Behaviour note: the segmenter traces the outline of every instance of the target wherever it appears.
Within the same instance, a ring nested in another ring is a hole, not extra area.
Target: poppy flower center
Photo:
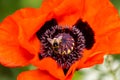
[[[62,68],[67,70],[68,69],[69,69],[72,64],[81,57],[82,57],[82,52],[85,47],[85,39],[81,31],[77,28],[75,27],[77,26],[73,26],[72,29],[68,28],[62,28],[61,26],[57,25],[56,26],[52,26],[52,27],[48,29],[43,33],[39,37],[42,43],[43,47],[43,52],[39,54],[40,59],[47,57],[50,57],[57,61],[58,65],[62,67]],[[68,25],[67,27],[69,27]]]
[[[82,57],[83,49],[91,49],[91,48],[93,45],[95,41],[94,40],[94,34],[92,30],[87,23],[83,22],[80,20],[78,20],[78,21],[75,25],[74,24],[72,28],[69,28],[69,26],[65,26],[63,29],[63,26],[59,26],[55,20],[53,18],[52,20],[45,23],[37,33],[37,36],[40,41],[42,44],[42,50],[39,54],[39,58],[42,59],[46,57],[50,57],[54,59],[63,70],[65,74],[66,74],[71,65],[76,61]]]
[[[70,52],[73,51],[73,48],[75,44],[75,42],[73,38],[70,34],[66,33],[59,33],[59,34],[55,36],[56,37],[52,39],[48,38],[48,41],[51,43],[53,51],[54,51],[54,53],[63,55],[68,54],[72,53]]]

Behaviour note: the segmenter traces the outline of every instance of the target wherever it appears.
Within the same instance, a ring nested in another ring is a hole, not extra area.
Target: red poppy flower
[[[24,66],[30,63],[31,63],[39,68],[37,70],[27,71],[22,73],[18,76],[18,80],[71,80],[73,75],[74,71],[79,69],[92,66],[96,64],[99,64],[103,62],[103,56],[107,54],[112,54],[119,53],[120,48],[119,44],[120,44],[119,38],[120,32],[119,33],[120,25],[120,24],[117,10],[114,7],[109,1],[110,0],[91,0],[93,1],[87,0],[70,0],[72,1],[66,0],[45,0],[42,4],[41,8],[37,9],[27,8],[19,10],[13,14],[9,16],[1,23],[0,28],[0,63],[4,65],[9,67]]]

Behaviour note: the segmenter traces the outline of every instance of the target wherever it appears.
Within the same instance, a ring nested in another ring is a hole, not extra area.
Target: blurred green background
[[[104,64],[94,66],[90,68],[82,69],[80,71],[76,71],[74,76],[73,79],[74,80],[120,80],[120,76],[119,78],[120,72],[120,55],[110,55],[105,57],[105,61]],[[36,8],[40,6],[41,2],[41,0],[0,0],[0,21],[1,21],[7,16],[10,14],[11,14],[18,9],[26,7],[34,7]],[[4,67],[1,64],[0,67],[0,80],[16,80],[17,75],[21,72],[27,70],[33,69],[34,68],[33,66],[29,66],[21,68],[16,68],[12,69]],[[119,11],[120,14],[120,0],[111,0],[111,1]]]

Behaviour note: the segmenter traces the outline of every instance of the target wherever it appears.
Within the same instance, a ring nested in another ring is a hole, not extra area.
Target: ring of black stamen
[[[79,19],[75,25],[74,24],[71,30],[69,27],[70,26],[66,26],[69,28],[62,28],[61,26],[57,25],[57,21],[56,23],[55,19],[52,19],[52,20],[45,23],[37,33],[37,36],[40,41],[41,41],[43,48],[43,52],[39,53],[39,58],[42,59],[46,57],[50,57],[54,59],[58,64],[59,65],[63,68],[64,73],[66,74],[71,65],[76,61],[82,57],[82,53],[84,48],[89,49],[92,47],[95,41],[94,38],[94,33],[90,27],[86,22],[83,22],[80,20]],[[64,34],[62,33],[70,34],[73,38],[75,42],[75,45],[73,49],[70,54],[60,55],[62,54],[56,54],[53,50],[52,46],[48,40],[46,39],[49,38],[53,39],[56,35],[60,34]],[[91,42],[86,42],[89,41]],[[91,41],[92,40],[94,41]]]

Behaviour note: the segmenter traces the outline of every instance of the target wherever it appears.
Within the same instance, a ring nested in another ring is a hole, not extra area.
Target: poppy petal
[[[40,70],[43,70],[49,72],[50,74],[58,79],[64,79],[65,77],[65,76],[62,69],[56,62],[56,61],[51,58],[47,57],[48,58],[45,58],[41,60],[37,60],[37,59],[32,62],[33,64],[33,65],[37,66]],[[53,66],[54,64],[54,68]]]
[[[42,13],[46,13],[51,11],[63,2],[63,0],[43,0],[41,5],[40,10]]]
[[[39,14],[40,16],[36,18],[38,12],[35,9],[31,9],[25,8],[27,9],[23,9],[19,10],[13,14],[4,19],[5,20],[1,23],[0,28],[0,43],[1,41],[0,46],[0,63],[6,66],[13,67],[18,66],[22,66],[28,64],[29,62],[34,56],[33,54],[38,54],[38,52],[40,48],[40,43],[37,37],[36,38],[36,33],[38,29],[39,31],[40,26],[44,24],[47,20],[51,19],[52,15],[51,17],[50,13],[43,14]],[[33,12],[30,11],[36,11],[36,12],[31,13]],[[28,25],[29,23],[29,27]],[[14,59],[13,57],[14,55]],[[34,14],[36,15],[33,15]]]
[[[78,67],[80,68],[93,66],[94,64],[98,64],[102,63],[104,59],[103,60],[104,55],[109,54],[115,54],[120,53],[119,48],[120,50],[119,45],[120,44],[119,37],[120,33],[119,32],[119,27],[120,27],[119,25],[120,21],[118,15],[118,13],[114,6],[108,1],[110,0],[103,0],[105,1],[97,0],[91,0],[93,1],[86,0],[85,12],[86,10],[84,17],[85,21],[87,21],[90,25],[94,31],[95,33],[95,38],[96,42],[91,50],[88,50],[84,51],[83,56],[84,57],[80,60],[79,61]],[[96,6],[97,3],[97,8]]]
[[[116,29],[113,31],[109,32],[109,35],[105,37],[102,36],[104,35],[99,36],[95,36],[96,42],[92,48],[91,50],[84,50],[83,55],[83,57],[77,62],[79,62],[78,66],[79,64],[79,68],[88,67],[93,66],[93,65],[102,63],[104,59],[104,55],[111,54],[119,54],[120,53],[119,49],[120,50],[119,44],[120,44],[119,38],[120,34],[119,29],[120,28]]]
[[[26,9],[22,9],[17,11],[13,14],[9,16],[6,18],[5,19],[1,24],[0,27],[0,63],[6,66],[12,67],[19,66],[23,66],[29,64],[29,60],[30,60],[35,56],[32,54],[27,50],[23,47],[21,46],[19,41],[23,41],[23,40],[20,36],[22,29],[21,29],[19,24],[16,23],[24,19],[25,18],[32,17],[36,16],[37,10],[32,8],[24,8]],[[38,42],[37,38],[33,38],[35,39],[32,39],[29,41],[33,43],[31,44],[35,44],[35,42]],[[24,44],[25,47],[25,45],[27,46],[29,45]],[[38,45],[34,45],[35,47]],[[26,43],[25,41],[24,43]]]
[[[109,45],[108,43],[109,47],[109,54],[120,54],[120,28],[116,28],[118,29],[114,29],[113,31],[109,32],[109,34],[107,38]],[[120,22],[119,21],[119,23],[120,23]]]
[[[93,65],[102,63],[104,59],[104,54],[105,56],[108,52],[109,54],[109,51],[108,46],[109,48],[108,43],[106,39],[108,39],[100,36],[98,37],[99,36],[95,36],[95,39],[97,39],[96,42],[93,47],[89,50],[84,50],[83,55],[83,56],[78,62],[78,66],[79,68],[83,68],[93,66]]]
[[[82,19],[83,14],[83,10],[84,0],[74,0],[68,1],[70,0],[63,0],[65,1],[61,2],[61,4],[54,9],[54,11],[56,18],[60,25],[69,25],[70,26],[76,23],[76,20],[80,19],[81,17]]]
[[[27,8],[23,9],[16,11],[13,15],[9,16],[15,21],[17,25],[20,25],[18,26],[19,30],[19,41],[22,47],[23,47],[29,51],[34,54],[38,53],[38,52],[40,48],[40,43],[37,37],[36,38],[36,33],[41,27],[45,22],[53,18],[53,13],[49,12],[43,14],[41,10],[40,12],[39,9]]]
[[[76,21],[77,19],[78,21],[79,17],[80,19],[83,13],[81,12],[83,12],[82,9],[83,11],[84,0],[70,0],[72,1],[66,0],[58,0],[60,1],[56,0],[44,0],[40,9],[40,11],[44,12],[42,13],[47,13],[51,11],[54,13],[54,18],[57,19],[58,23],[61,25],[73,25]],[[80,4],[81,7],[79,7]]]
[[[23,47],[32,53],[38,53],[38,48],[40,47],[39,44],[40,46],[39,41],[34,33],[34,35],[32,35],[30,34],[32,36],[33,37],[29,39],[29,34],[31,31],[31,30],[35,30],[31,27],[35,27],[36,29],[35,25],[36,26],[35,24],[38,24],[35,22],[39,22],[37,20],[39,19],[34,20],[36,19],[32,19],[37,17],[41,14],[39,14],[39,10],[34,8],[25,8],[23,9],[18,10],[13,14],[9,16],[13,19],[12,20],[17,24],[15,25],[18,25],[19,34],[18,37],[20,43],[22,47]],[[29,23],[29,27],[28,25]],[[34,51],[33,49],[34,47]],[[25,24],[26,23],[28,24]]]
[[[26,50],[20,46],[17,38],[18,32],[17,26],[14,22],[10,17],[8,17],[1,23],[0,28],[0,63],[6,66],[13,67],[18,66],[22,66],[28,64],[30,59],[31,59],[33,55],[31,54]]]
[[[91,0],[93,1],[86,0],[85,3],[84,9],[85,9],[84,17],[83,19],[89,23],[92,28],[95,32],[96,35],[105,35],[109,34],[107,32],[112,30],[118,27],[117,23],[116,26],[115,24],[117,21],[118,23],[119,17],[119,15],[117,10],[110,1],[111,0],[101,0],[103,1],[99,0]]]
[[[62,80],[66,79],[64,80],[70,80],[71,79],[73,75],[75,70],[76,70],[77,64],[76,63],[72,65],[70,69],[68,71],[66,75],[65,76],[62,69],[56,62],[56,61],[51,58],[47,57],[49,58],[45,58],[40,61],[37,57],[36,60],[34,57],[35,60],[32,61],[32,64],[36,66],[41,70],[49,72],[51,75],[58,79]],[[53,66],[54,64],[54,68]]]
[[[27,71],[23,72],[18,75],[17,80],[58,80],[45,71],[37,70],[30,70],[32,71]]]
[[[103,53],[105,52],[95,52],[97,53],[93,53],[93,55],[87,57],[87,59],[85,58],[83,58],[78,61],[78,65],[77,68],[79,69],[93,66],[96,64],[100,64],[103,63],[104,58],[103,58],[105,54]]]
[[[40,11],[38,10],[40,9],[34,8],[24,8],[19,10],[18,10],[13,14],[10,16],[15,20],[21,20],[26,18],[30,18],[39,16]]]

